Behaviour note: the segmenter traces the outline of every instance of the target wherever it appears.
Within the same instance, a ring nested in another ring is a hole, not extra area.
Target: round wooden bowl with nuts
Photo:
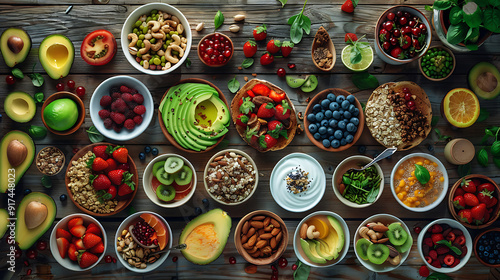
[[[43,174],[49,176],[54,176],[58,174],[64,168],[65,160],[65,156],[63,152],[59,148],[52,146],[48,146],[39,151],[36,158],[36,165],[39,171]]]
[[[234,238],[235,247],[240,255],[247,261],[256,265],[264,265],[269,264],[277,260],[283,253],[286,249],[288,242],[288,231],[282,219],[274,213],[266,210],[258,210],[248,214],[241,219],[236,228]]]

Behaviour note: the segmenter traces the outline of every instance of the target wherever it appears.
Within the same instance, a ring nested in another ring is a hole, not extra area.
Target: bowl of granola
[[[78,151],[73,157],[69,163],[66,171],[65,182],[69,197],[80,210],[85,213],[94,216],[110,216],[118,213],[127,207],[134,198],[137,192],[138,180],[138,172],[135,164],[125,147],[106,143],[97,143],[86,146]]]
[[[239,150],[233,149],[226,149],[215,154],[208,162],[204,171],[204,183],[207,193],[216,201],[225,205],[238,205],[248,200],[254,193],[258,184],[258,173],[257,166],[251,157],[247,154]]]

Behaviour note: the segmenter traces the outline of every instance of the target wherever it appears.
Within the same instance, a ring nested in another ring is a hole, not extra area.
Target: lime
[[[360,46],[361,51],[362,59],[359,63],[353,64],[352,63],[351,65],[350,58],[351,51],[353,47],[352,45],[348,45],[342,50],[342,54],[341,56],[343,64],[349,69],[353,71],[363,71],[370,67],[374,59],[373,52],[372,48],[369,46]]]
[[[47,125],[51,128],[58,131],[63,131],[68,129],[74,126],[77,121],[78,115],[78,108],[75,102],[68,98],[61,98],[53,101],[47,105],[43,113],[44,118]]]

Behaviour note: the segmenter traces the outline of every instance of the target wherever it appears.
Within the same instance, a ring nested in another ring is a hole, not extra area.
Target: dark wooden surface
[[[184,65],[172,74],[156,77],[141,74],[129,65],[120,48],[111,63],[98,67],[87,65],[80,57],[80,46],[85,35],[94,30],[104,28],[112,32],[118,40],[123,22],[130,12],[147,1],[112,0],[107,5],[94,5],[91,0],[2,0],[0,4],[0,30],[10,27],[23,27],[32,38],[32,49],[27,60],[18,67],[26,73],[31,73],[35,62],[35,72],[43,73],[46,82],[41,89],[34,88],[28,77],[9,88],[3,80],[10,70],[4,63],[0,63],[0,112],[3,116],[0,125],[0,136],[20,126],[6,117],[3,107],[3,100],[9,92],[16,90],[34,93],[42,90],[47,96],[55,92],[56,81],[46,76],[38,60],[38,46],[46,35],[60,33],[70,38],[75,47],[75,59],[69,75],[62,82],[72,79],[87,89],[84,102],[87,107],[87,116],[81,130],[70,136],[49,135],[43,140],[35,141],[37,152],[46,146],[55,145],[63,150],[68,160],[73,156],[72,150],[90,144],[84,129],[92,126],[88,106],[92,92],[104,79],[117,75],[129,75],[140,79],[151,91],[157,108],[162,95],[168,87],[181,79],[196,77],[209,80],[221,89],[229,101],[233,96],[227,88],[227,82],[235,76],[242,85],[245,77],[252,78],[252,73],[285,89],[299,112],[303,112],[307,104],[306,99],[325,88],[340,88],[350,91],[364,104],[372,92],[368,90],[359,91],[351,82],[352,73],[342,63],[340,58],[345,32],[355,32],[359,36],[365,33],[373,48],[375,22],[384,10],[394,5],[405,4],[424,10],[424,5],[433,2],[429,0],[395,1],[361,0],[353,15],[340,12],[341,0],[330,1],[310,0],[304,12],[312,20],[312,31],[294,49],[290,58],[277,58],[272,66],[264,67],[256,62],[251,68],[242,70],[236,69],[244,59],[242,44],[250,38],[253,28],[264,23],[268,26],[268,37],[287,41],[290,27],[285,23],[289,17],[300,12],[303,1],[291,0],[283,9],[277,0],[223,0],[217,1],[193,0],[159,1],[174,5],[185,14],[193,33],[193,47],[189,56],[192,64],[189,69]],[[380,163],[386,180],[385,189],[379,201],[372,206],[360,210],[347,207],[336,198],[332,189],[331,178],[336,165],[346,157],[357,154],[359,145],[367,145],[367,155],[372,156],[384,149],[371,137],[367,128],[354,147],[339,153],[327,153],[314,146],[304,134],[296,136],[288,147],[280,151],[262,154],[245,144],[232,125],[225,141],[214,150],[199,155],[180,152],[167,142],[160,129],[155,113],[152,123],[142,136],[124,143],[137,163],[141,183],[143,169],[152,158],[149,154],[145,161],[139,161],[138,154],[147,145],[158,148],[161,153],[178,153],[188,158],[195,166],[199,180],[196,192],[192,199],[183,206],[175,209],[167,209],[156,206],[147,198],[140,183],[140,189],[132,205],[136,211],[149,210],[164,215],[174,231],[174,244],[178,239],[180,231],[193,215],[195,207],[202,207],[202,198],[209,198],[211,208],[222,207],[233,219],[233,229],[223,254],[214,262],[206,266],[193,265],[176,252],[170,255],[180,257],[176,263],[169,257],[160,268],[146,275],[132,273],[120,264],[100,264],[90,271],[79,273],[68,271],[55,262],[49,250],[41,251],[36,262],[31,261],[28,268],[18,261],[16,274],[5,274],[5,241],[0,243],[0,269],[7,279],[42,277],[46,279],[87,279],[91,278],[116,279],[156,278],[169,279],[174,276],[180,279],[270,279],[271,266],[258,267],[258,274],[245,274],[244,269],[246,264],[236,251],[233,240],[234,228],[241,217],[253,210],[266,209],[274,212],[284,219],[291,235],[300,220],[309,213],[320,210],[334,211],[342,216],[349,225],[351,238],[360,222],[373,214],[388,213],[403,219],[410,229],[416,225],[423,227],[435,218],[450,217],[445,200],[434,210],[424,213],[410,212],[399,206],[392,195],[388,184],[392,168],[401,157],[414,152],[428,152],[427,145],[434,145],[435,151],[431,152],[447,166],[451,186],[458,178],[457,167],[446,162],[443,153],[445,143],[433,133],[419,146],[409,151],[398,153]],[[316,207],[304,213],[292,213],[283,209],[274,202],[269,189],[269,177],[274,166],[281,158],[292,152],[301,152],[313,155],[321,164],[327,176],[326,192],[322,200]],[[223,206],[210,199],[203,187],[202,172],[209,158],[216,152],[229,146],[249,153],[257,163],[261,176],[257,192],[249,201],[239,206]],[[467,72],[477,61],[489,61],[499,67],[500,36],[493,36],[478,51],[470,53],[456,53],[457,66],[453,75],[444,82],[430,82],[421,75],[416,62],[401,66],[387,65],[376,57],[369,70],[381,83],[407,80],[417,82],[429,96],[435,116],[439,116],[439,102],[450,89],[467,86]],[[331,268],[311,270],[310,279],[340,278],[347,279],[418,279],[418,267],[423,264],[415,244],[406,262],[392,272],[378,275],[367,270],[356,259],[351,242],[349,252],[343,261]],[[213,31],[213,18],[218,9],[225,15],[225,24],[217,30],[230,36],[235,46],[235,53],[228,65],[220,68],[209,68],[203,65],[196,56],[196,47],[200,38]],[[66,192],[63,172],[53,178],[54,188],[45,190],[40,182],[41,175],[33,164],[16,188],[16,201],[20,201],[26,188],[47,193],[53,197],[57,206],[57,220],[79,210],[69,201],[61,203],[58,196]],[[312,38],[320,25],[326,28],[334,42],[337,54],[337,63],[331,72],[326,73],[316,70],[310,57]],[[500,103],[498,99],[490,101],[480,100],[481,106],[492,114],[487,120],[466,129],[453,129],[441,116],[437,126],[444,135],[469,138],[478,148],[486,126],[498,124]],[[306,94],[288,87],[284,79],[274,73],[282,66],[290,73],[318,75],[319,85],[314,92]],[[499,279],[499,273],[481,265],[473,255],[467,265],[452,275],[455,279]],[[99,219],[106,228],[109,244],[106,253],[115,256],[113,242],[116,229],[121,221],[128,215],[126,210],[114,216]],[[290,239],[285,255],[290,265],[285,269],[280,269],[279,279],[291,279],[291,264],[297,260]],[[500,183],[499,170],[491,164],[486,168],[480,167],[474,160],[471,172],[485,174]],[[229,33],[229,25],[233,23],[233,16],[241,13],[246,15],[246,21],[237,24],[241,27],[240,33]],[[39,106],[36,116],[29,124],[42,125]],[[199,22],[205,22],[205,30],[197,33],[194,29]],[[287,63],[295,63],[297,67],[293,71],[286,68]],[[50,275],[36,274],[50,266]],[[230,265],[228,259],[235,256],[238,264]],[[258,43],[260,54],[265,47],[265,43]],[[33,270],[32,276],[26,277],[27,268]],[[51,229],[41,238],[48,240]],[[433,44],[439,44],[437,36],[433,36]],[[71,11],[65,15],[66,9],[72,5]],[[432,13],[424,11],[429,19]],[[479,231],[470,231],[474,237]],[[497,221],[492,227],[500,225]]]

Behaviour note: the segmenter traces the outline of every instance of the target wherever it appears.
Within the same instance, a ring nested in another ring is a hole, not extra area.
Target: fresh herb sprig
[[[345,188],[342,193],[343,197],[352,202],[359,204],[373,203],[375,200],[380,190],[380,186],[381,178],[374,166],[372,166],[362,171],[357,171],[353,170],[345,173],[342,178],[342,184],[344,184]]]
[[[367,35],[362,35],[358,40],[354,41],[349,37],[348,40],[347,44],[353,45],[352,46],[350,56],[350,60],[351,64],[356,64],[361,62],[362,60],[362,56],[361,49],[365,47],[369,47],[369,43],[365,42],[359,42]]]
[[[214,18],[214,22],[215,30],[219,28],[223,24],[224,20],[224,16],[221,11],[217,11],[217,12]]]
[[[483,146],[478,152],[476,156],[478,163],[484,167],[488,166],[489,162],[489,156],[488,149],[491,154],[494,164],[500,169],[500,140],[498,140],[500,129],[497,125],[492,127],[487,127],[485,130],[485,135],[482,140],[481,143]],[[491,138],[495,139],[490,146],[489,143]]]
[[[87,131],[89,139],[92,143],[96,143],[101,142],[104,140],[104,136],[99,132],[95,126],[91,126]]]
[[[287,22],[290,26],[291,24],[290,33],[290,37],[291,41],[295,44],[299,44],[302,39],[304,31],[306,34],[310,34],[311,28],[311,21],[307,16],[303,14],[307,1],[308,0],[306,0],[300,13],[289,18],[288,22]]]

